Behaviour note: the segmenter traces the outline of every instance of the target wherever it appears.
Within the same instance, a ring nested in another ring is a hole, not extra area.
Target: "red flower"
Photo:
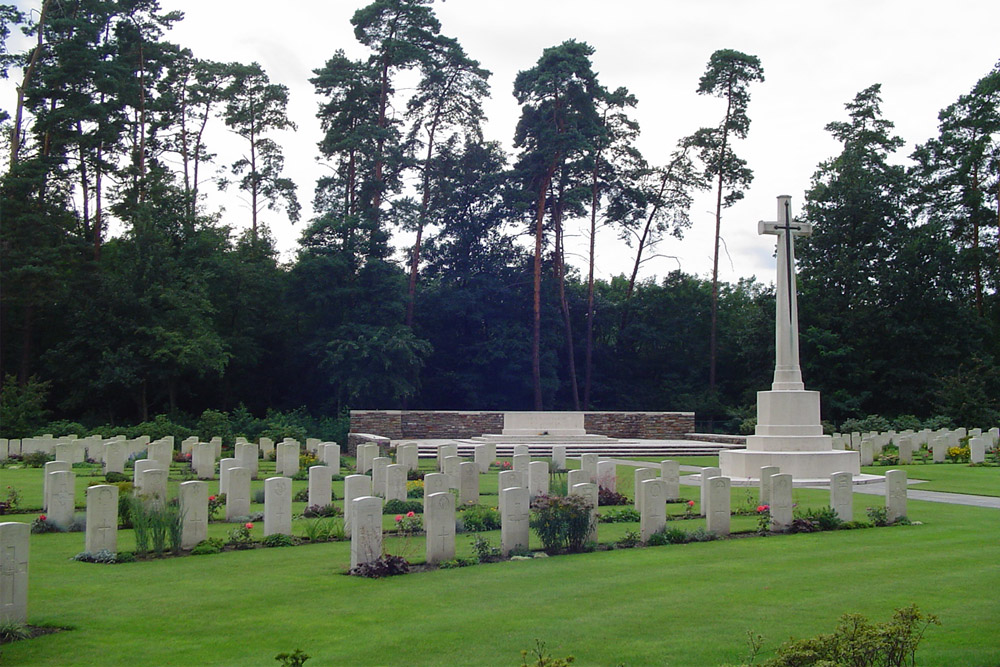
[[[396,515],[395,517],[395,521],[399,523],[402,519],[402,515]]]
[[[696,503],[692,500],[689,500],[687,504],[688,504],[689,507],[693,507],[695,504]]]
[[[46,515],[45,514],[41,514],[40,516],[39,514],[39,520],[42,521],[46,521],[47,519]]]
[[[252,527],[254,527],[253,523],[249,522],[245,524],[245,528],[249,530],[254,528]]]
[[[410,511],[405,515],[409,518],[411,518],[415,516],[415,513],[412,511]]]
[[[764,512],[769,511],[769,505],[764,504],[766,505],[759,505],[757,508],[757,512],[760,513]]]
[[[210,501],[212,501],[216,500],[216,496],[214,495],[212,495],[208,497],[209,502]]]

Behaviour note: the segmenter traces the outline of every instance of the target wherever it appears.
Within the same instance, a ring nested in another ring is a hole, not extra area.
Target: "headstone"
[[[770,524],[772,532],[780,532],[786,530],[791,524],[793,520],[792,492],[793,484],[791,474],[781,473],[772,476],[771,502],[769,504],[771,520]]]
[[[305,445],[306,451],[313,454],[317,453],[318,447],[321,441],[317,438],[307,438]]]
[[[535,461],[528,464],[528,480],[529,496],[532,498],[542,495],[547,495],[549,491],[549,477],[548,462],[544,461]]]
[[[986,442],[987,438],[981,437],[974,437],[969,440],[970,458],[970,463],[976,464],[985,462]]]
[[[236,437],[234,441],[234,445],[242,444],[246,444],[249,442],[247,438],[242,436],[238,436],[240,437]]]
[[[938,463],[943,463],[946,459],[947,455],[948,443],[947,439],[941,436],[939,436],[932,439],[931,445],[933,462]]]
[[[235,458],[222,458],[219,463],[219,494],[228,494],[229,478],[229,472],[232,468],[241,467],[247,467],[238,465],[240,462]]]
[[[178,491],[179,507],[182,517],[181,549],[190,549],[207,538],[208,510],[208,483],[201,481],[189,481],[179,484]]]
[[[332,468],[325,465],[315,465],[308,468],[308,506],[316,506],[323,507],[331,504],[332,500]]]
[[[562,445],[552,445],[552,459],[554,470],[566,470],[566,446]]]
[[[72,465],[75,461],[76,455],[75,456],[76,445],[66,442],[64,443],[55,443],[54,450],[55,460],[68,462]]]
[[[251,469],[251,478],[256,478],[259,471],[259,450],[258,445],[249,443],[239,443],[235,445],[235,457],[240,467],[245,467]]]
[[[226,493],[226,520],[230,522],[249,515],[251,502],[250,491],[250,470],[246,468],[236,467],[229,469],[228,478],[228,489]]]
[[[849,472],[838,472],[831,475],[830,482],[830,506],[841,520],[847,522],[853,520],[853,475]]]
[[[27,622],[28,573],[30,530],[29,524],[21,522],[2,522],[0,526],[0,623],[19,623],[23,624]]]
[[[672,460],[665,460],[660,463],[661,472],[660,476],[666,484],[666,494],[668,499],[675,500],[681,497],[679,489],[680,483],[680,477],[679,462]]]
[[[395,500],[405,501],[407,497],[406,480],[407,482],[407,466],[400,464],[392,464],[387,466],[386,475],[386,493],[385,497],[386,501]]]
[[[528,445],[524,444],[514,445],[513,450],[513,456],[528,456],[530,459],[530,449]]]
[[[47,517],[49,521],[66,529],[71,524],[74,514],[75,474],[71,471],[57,471],[47,473],[49,499],[48,500]]]
[[[597,531],[598,525],[597,516],[597,512],[599,501],[599,489],[598,485],[589,483],[583,483],[575,485],[569,489],[570,495],[578,495],[586,498],[590,506],[589,521],[590,519],[589,530],[585,542],[591,542],[596,544],[598,539]]]
[[[352,500],[350,513],[351,521],[351,568],[356,567],[360,564],[374,561],[382,555],[382,499],[374,496],[362,496]]]
[[[666,482],[656,477],[650,477],[642,480],[637,476],[637,487],[636,496],[637,500],[641,498],[640,507],[640,534],[642,542],[647,542],[653,534],[664,530],[666,523]]]
[[[498,472],[498,491],[507,488],[525,488],[527,491],[528,481],[527,475],[517,471],[511,470]],[[500,494],[498,500],[498,510],[503,514],[503,508],[504,496]]]
[[[994,427],[989,429],[988,433],[991,439],[993,446],[997,446],[1000,442],[1000,427]]]
[[[523,487],[501,488],[500,495],[501,529],[501,550],[504,557],[509,556],[512,550],[528,549],[529,541],[529,515],[530,501],[528,489]]]
[[[284,442],[277,445],[276,450],[276,474],[281,476],[292,477],[299,471],[299,444],[296,442]]]
[[[275,534],[292,535],[292,517],[291,513],[292,499],[292,480],[285,477],[270,477],[265,480],[264,536]]]
[[[260,437],[258,443],[260,448],[261,454],[265,459],[269,458],[271,453],[275,451],[275,444],[272,438],[266,437]]]
[[[439,444],[437,451],[437,465],[439,473],[444,471],[444,460],[448,457],[458,455],[458,449],[456,444]]]
[[[706,505],[704,512],[706,519],[706,530],[720,536],[727,536],[730,532],[731,504],[731,483],[730,478],[722,476],[715,476],[707,479],[706,482],[708,489],[706,496]]]
[[[459,463],[459,502],[463,505],[471,505],[478,504],[480,492],[479,481],[479,470],[476,463],[467,461]]]
[[[459,489],[459,466],[462,460],[457,456],[447,456],[443,462],[443,473],[447,476],[449,483],[451,489]]]
[[[494,459],[491,452],[490,446],[486,444],[479,444],[474,446],[474,461],[477,466],[478,470],[481,474],[488,473],[490,465]]]
[[[780,473],[780,468],[777,466],[764,466],[760,468],[759,479],[759,505],[770,505],[772,494],[772,480],[773,476]]]
[[[139,473],[138,482],[135,486],[137,494],[150,499],[158,503],[165,503],[167,499],[167,492],[168,470],[161,468],[153,468],[143,470]]]
[[[192,448],[192,466],[198,479],[203,480],[210,480],[214,478],[215,459],[214,452],[214,446],[209,443],[204,443],[200,442],[194,444]]]
[[[528,473],[528,467],[531,461],[530,455],[525,453],[515,454],[512,458],[512,470],[519,472]]]
[[[707,494],[708,488],[706,482],[711,477],[721,476],[721,469],[718,467],[709,467],[705,468],[702,468],[700,476],[700,500],[699,509],[704,516],[707,503]]]
[[[379,456],[379,446],[375,443],[365,443],[358,446],[356,452],[356,469],[359,474],[365,474],[371,471],[374,459]]]
[[[156,461],[164,468],[169,469],[173,458],[173,448],[171,442],[164,440],[158,440],[150,443],[147,447],[147,458]]]
[[[147,459],[136,459],[133,464],[133,483],[137,491],[141,491],[142,487],[141,474],[147,470],[164,468],[157,460]]]
[[[117,554],[118,490],[116,485],[97,485],[87,488],[85,551],[91,553],[95,553],[103,549]]]
[[[0,438],[0,461],[5,460],[9,457],[9,446],[7,438]]]
[[[407,471],[412,471],[416,472],[419,468],[419,453],[417,443],[403,443],[397,447],[396,454],[396,463],[404,466]]]
[[[641,515],[643,502],[643,494],[639,491],[642,487],[643,482],[657,478],[657,470],[653,468],[637,468],[634,473],[634,484],[635,494],[634,505]]]
[[[430,473],[424,476],[424,498],[433,493],[448,492],[450,489],[450,481],[447,475],[443,473]]]
[[[344,522],[345,532],[347,536],[351,536],[352,524],[352,513],[354,509],[353,501],[360,498],[371,496],[372,489],[371,478],[365,475],[348,475],[344,481]],[[381,500],[379,506],[381,509]]]
[[[590,483],[588,471],[577,469],[568,470],[566,474],[567,480],[567,489],[571,489],[574,485],[584,483]]]
[[[50,481],[49,474],[55,472],[66,472],[71,471],[71,464],[66,461],[47,461],[43,467],[43,510],[47,511],[49,509],[50,489]]]
[[[840,434],[835,433],[832,437],[832,448],[835,450],[845,450],[846,447],[843,436]]]
[[[897,436],[895,440],[897,442],[898,454],[898,459],[900,464],[907,464],[912,463],[913,453],[913,442],[911,438],[907,436]]]
[[[597,483],[597,467],[599,460],[599,456],[596,454],[587,453],[580,456],[580,469],[587,471],[589,478],[587,481],[590,483]]]
[[[435,564],[453,559],[455,555],[455,497],[450,493],[435,493],[426,497],[424,518],[426,535],[426,563]],[[472,462],[462,464],[475,467]]]
[[[327,442],[320,444],[318,450],[320,462],[331,469],[331,475],[340,475],[340,467],[341,449],[338,443]]]
[[[386,499],[387,468],[392,462],[390,458],[386,457],[376,457],[372,462],[371,476],[372,480],[372,495]]]
[[[868,438],[862,440],[860,447],[860,466],[869,466],[873,465],[874,457],[874,444],[872,440]]]
[[[184,454],[192,453],[194,445],[198,442],[198,436],[192,436],[185,439],[181,442],[181,453]]]
[[[886,490],[886,497],[885,504],[887,521],[891,523],[896,521],[901,518],[906,516],[907,512],[907,476],[905,471],[901,470],[891,470],[886,472],[885,478]]]
[[[613,492],[617,492],[617,464],[612,461],[599,461],[597,467],[597,483],[599,487]]]

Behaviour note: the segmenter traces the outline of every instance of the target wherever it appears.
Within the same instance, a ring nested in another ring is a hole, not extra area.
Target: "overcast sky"
[[[938,111],[969,90],[1000,58],[996,33],[1000,3],[987,1],[869,0],[752,1],[748,0],[450,0],[433,4],[444,34],[458,39],[468,54],[491,71],[492,98],[487,102],[487,138],[510,146],[519,111],[510,89],[517,72],[534,66],[543,49],[573,38],[594,46],[593,64],[603,86],[626,86],[640,101],[634,115],[643,130],[638,146],[652,164],[664,164],[677,140],[700,127],[718,124],[724,112],[724,101],[694,93],[711,53],[727,47],[760,57],[766,80],[751,87],[749,138],[735,147],[756,175],[743,201],[723,213],[723,233],[731,258],[720,261],[721,280],[753,275],[772,283],[774,237],[758,238],[755,221],[775,218],[775,196],[790,194],[797,212],[818,163],[840,151],[823,126],[845,118],[844,104],[869,85],[882,82],[883,111],[907,144],[897,157],[903,163],[913,147],[936,133]],[[260,62],[272,80],[290,87],[289,113],[299,129],[279,139],[286,153],[286,173],[298,183],[304,218],[309,218],[313,183],[326,169],[316,164],[320,128],[315,117],[318,102],[307,79],[339,48],[353,58],[368,55],[354,38],[349,19],[364,0],[294,0],[284,3],[255,0],[161,0],[164,10],[182,10],[186,16],[165,38],[191,48],[197,57],[223,61]],[[658,250],[679,260],[659,259],[645,265],[643,275],[662,275],[678,267],[706,277],[711,271],[714,198],[707,193],[696,201],[691,213],[694,224],[682,240],[667,239]],[[606,230],[600,238],[599,274],[604,277],[631,270],[631,250],[615,242],[615,233]],[[294,249],[304,222],[294,227],[272,213],[265,214],[284,252]],[[248,211],[229,196],[225,221],[241,225]]]

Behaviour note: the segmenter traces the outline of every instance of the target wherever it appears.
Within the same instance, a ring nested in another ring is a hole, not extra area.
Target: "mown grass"
[[[927,480],[927,482],[912,486],[912,489],[991,496],[1000,496],[1000,467],[971,466],[967,464],[949,463],[936,464],[928,463],[922,464],[864,467],[862,472],[884,475],[885,471],[891,469],[905,470],[909,479],[920,480]]]
[[[82,533],[31,536],[29,622],[69,626],[75,629],[3,646],[3,657],[8,664],[72,665],[274,665],[274,654],[300,648],[313,657],[307,665],[518,665],[520,651],[543,639],[553,655],[575,655],[580,665],[715,665],[738,662],[745,656],[745,632],[750,628],[765,635],[765,658],[785,639],[831,631],[841,613],[858,612],[883,621],[898,607],[912,603],[941,617],[944,626],[930,629],[918,655],[918,665],[999,665],[1000,651],[991,620],[997,618],[1000,546],[996,538],[1000,515],[996,510],[910,501],[910,518],[924,525],[759,538],[584,554],[427,572],[376,581],[343,576],[350,559],[348,542],[167,559],[109,566],[73,562],[68,558],[83,548]],[[826,503],[828,492],[795,488],[794,501],[802,508]],[[600,542],[612,543],[636,524],[600,524]],[[855,517],[864,518],[864,507],[881,504],[880,498],[855,494]],[[752,531],[756,524],[755,516],[733,516],[733,530]],[[471,555],[471,535],[458,536],[458,555]],[[423,539],[409,541],[410,557],[423,560]],[[701,519],[671,523],[688,530],[705,525]],[[131,531],[120,531],[121,550],[131,548]],[[230,525],[211,524],[210,534],[224,536]],[[404,543],[387,538],[387,550],[398,554]],[[744,504],[745,490],[734,489],[733,506]],[[633,470],[619,469],[623,485]],[[696,499],[697,486],[681,488]],[[486,534],[497,544],[497,532]]]

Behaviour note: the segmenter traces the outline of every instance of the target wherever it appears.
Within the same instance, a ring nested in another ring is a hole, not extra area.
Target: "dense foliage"
[[[0,192],[0,367],[2,436],[30,436],[56,417],[60,433],[141,424],[142,433],[295,437],[341,438],[346,408],[695,410],[705,427],[734,430],[753,413],[754,392],[769,386],[773,361],[773,289],[753,281],[723,284],[678,272],[641,281],[637,269],[662,235],[684,233],[691,193],[712,183],[733,198],[751,173],[732,151],[747,126],[745,89],[738,87],[738,112],[682,141],[666,165],[650,165],[633,146],[640,127],[628,114],[639,102],[626,88],[607,86],[591,68],[592,46],[572,40],[550,48],[512,84],[523,113],[514,133],[516,157],[483,138],[481,123],[490,74],[441,27],[428,0],[384,0],[359,10],[351,22],[369,57],[353,60],[336,51],[311,80],[321,100],[318,154],[332,170],[314,186],[314,218],[305,221],[297,256],[281,263],[267,223],[299,218],[298,185],[285,176],[277,132],[289,128],[287,87],[272,83],[259,64],[209,62],[165,39],[180,13],[163,14],[156,1],[43,0],[31,14],[0,5],[0,72],[19,81],[20,94],[0,111],[6,141]],[[901,142],[879,110],[879,86],[869,86],[847,105],[848,119],[827,126],[843,151],[819,166],[804,211],[817,230],[799,249],[804,377],[823,394],[826,419],[946,415],[960,423],[985,426],[1000,419],[1000,250],[997,232],[1000,159],[1000,69],[994,69],[941,115],[941,134],[916,149],[911,170],[894,163]],[[580,275],[564,261],[566,233],[616,233],[634,242],[635,270],[607,282]],[[756,57],[724,49],[715,54],[698,92],[721,96],[726,64],[747,66],[740,87],[763,77]],[[206,206],[206,174],[225,167],[221,185],[251,203],[245,220]],[[217,155],[208,143],[211,127],[230,130],[242,141],[239,155]],[[20,27],[32,38],[27,52],[10,52],[7,37]],[[402,232],[416,238],[404,263],[393,257]]]

